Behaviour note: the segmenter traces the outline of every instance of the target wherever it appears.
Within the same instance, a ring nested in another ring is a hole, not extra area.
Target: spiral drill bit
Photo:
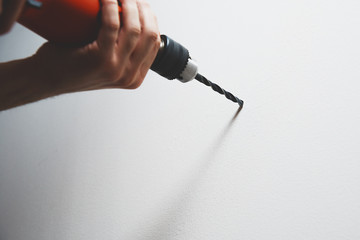
[[[240,99],[236,97],[232,94],[229,92],[225,90],[219,86],[217,84],[213,83],[206,78],[200,74],[198,73],[195,77],[195,79],[204,84],[210,87],[215,91],[223,95],[225,95],[226,98],[234,102],[238,103],[240,110],[243,106],[244,102]]]
[[[244,102],[230,93],[231,92],[226,91],[216,84],[210,81],[200,74],[198,72],[198,67],[195,61],[192,60],[188,50],[180,44],[165,35],[161,35],[161,46],[156,58],[154,62],[151,67],[151,69],[167,79],[171,80],[175,79],[175,78],[184,83],[188,82],[195,79],[206,85],[210,87],[215,91],[223,95],[228,99],[234,102],[238,103],[240,111],[242,109]]]

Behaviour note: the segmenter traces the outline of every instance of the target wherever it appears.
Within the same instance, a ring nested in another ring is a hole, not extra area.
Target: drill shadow
[[[164,209],[168,209],[168,211],[159,215],[155,222],[156,222],[155,226],[151,227],[148,235],[143,239],[153,240],[151,239],[165,240],[170,238],[174,234],[174,230],[180,232],[179,227],[184,225],[186,221],[184,218],[184,212],[188,210],[199,189],[200,189],[209,170],[214,166],[217,155],[221,147],[220,146],[225,140],[240,112],[242,108],[239,108],[235,114],[214,142],[209,148],[204,158],[196,169],[193,170],[185,184],[182,185],[181,190],[176,192],[176,197],[170,198],[174,201],[164,205],[169,205]]]
[[[242,109],[242,107],[239,107],[237,111],[229,122],[216,139],[212,145],[212,147],[208,150],[208,154],[209,153],[205,159],[209,164],[215,159],[222,145],[225,141],[234,123]]]

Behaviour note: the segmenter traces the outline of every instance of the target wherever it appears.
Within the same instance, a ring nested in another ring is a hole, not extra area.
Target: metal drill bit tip
[[[195,78],[195,79],[204,84],[210,87],[215,91],[223,95],[228,99],[239,104],[240,109],[242,109],[244,102],[240,99],[236,97],[232,94],[223,89],[219,86],[217,84],[213,83],[200,74],[197,74]]]

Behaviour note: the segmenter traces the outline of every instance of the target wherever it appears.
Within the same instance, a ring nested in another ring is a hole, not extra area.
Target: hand
[[[33,64],[37,69],[34,70],[38,72],[37,78],[43,79],[42,83],[46,85],[49,90],[54,89],[54,95],[71,92],[109,88],[118,88],[133,89],[140,86],[155,58],[160,46],[160,36],[156,18],[147,2],[136,0],[121,0],[123,12],[122,13],[122,23],[120,29],[120,23],[117,0],[101,0],[102,4],[102,17],[101,27],[96,41],[86,46],[79,48],[61,46],[50,43],[44,44],[32,58]]]
[[[19,17],[24,7],[26,0],[0,0],[0,35],[5,33],[9,31],[10,30],[12,26]]]

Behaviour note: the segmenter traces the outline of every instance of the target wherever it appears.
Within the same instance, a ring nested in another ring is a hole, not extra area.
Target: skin
[[[61,46],[50,43],[46,43],[32,56],[28,58],[0,64],[0,111],[49,97],[65,93],[112,88],[135,89],[141,85],[160,47],[160,36],[156,18],[147,2],[136,0],[121,0],[123,10],[121,28],[116,0],[102,0],[102,21],[100,30],[97,38],[94,42],[79,48]],[[1,33],[7,32],[19,16],[18,8],[22,8],[24,0],[0,0],[2,8],[0,12],[0,25]]]
[[[25,4],[26,0],[0,0],[0,34],[3,34],[9,31],[13,25],[16,20],[18,19]]]

